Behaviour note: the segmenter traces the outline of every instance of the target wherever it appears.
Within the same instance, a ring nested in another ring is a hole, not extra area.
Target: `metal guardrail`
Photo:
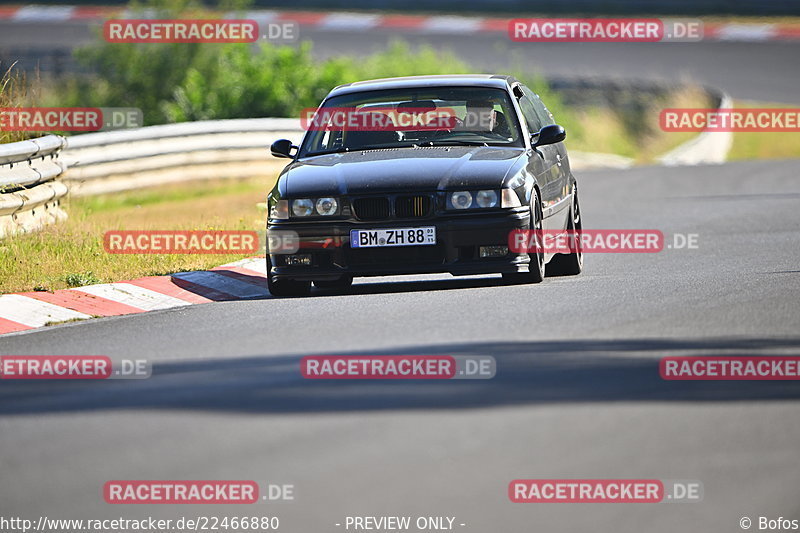
[[[299,141],[303,133],[299,119],[261,118],[194,122],[155,126],[126,130],[85,134],[69,138],[63,156],[70,170],[61,177],[74,195],[88,195],[122,191],[163,183],[222,177],[274,176],[277,161],[269,155],[269,145],[280,137]]]
[[[303,132],[299,119],[263,118],[192,122],[78,135],[68,138],[52,135],[30,140],[0,145],[0,238],[16,233],[35,231],[43,226],[66,218],[59,201],[69,192],[76,196],[116,192],[167,183],[223,177],[275,176],[278,165],[286,164],[269,156],[268,148],[277,138],[289,138],[299,142]]]
[[[65,138],[54,135],[49,135],[41,138],[0,145],[0,238],[14,233],[34,231],[47,224],[53,223],[66,217],[66,213],[60,208],[60,200],[64,197],[68,190],[66,185],[56,180],[66,169],[66,165],[60,158],[60,153],[65,145]]]

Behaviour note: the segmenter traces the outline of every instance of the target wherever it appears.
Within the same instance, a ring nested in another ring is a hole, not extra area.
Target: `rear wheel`
[[[541,245],[535,252],[530,254],[529,272],[525,273],[513,273],[503,274],[503,279],[511,283],[539,283],[544,279],[545,273],[544,251]],[[530,230],[538,232],[537,236],[537,240],[541,240],[542,222],[542,212],[540,203],[538,197],[538,193],[535,188],[532,192],[531,205],[531,219]]]
[[[583,268],[583,256],[580,238],[580,232],[582,229],[582,220],[579,202],[578,198],[577,187],[573,185],[573,200],[570,212],[567,229],[570,233],[574,249],[573,253],[567,254],[559,254],[555,255],[548,265],[548,276],[561,276],[576,275],[581,273]]]
[[[281,297],[306,296],[310,293],[311,281],[302,281],[287,279],[273,280],[271,273],[271,262],[268,254],[266,258],[267,274],[267,284],[269,292],[274,296]]]

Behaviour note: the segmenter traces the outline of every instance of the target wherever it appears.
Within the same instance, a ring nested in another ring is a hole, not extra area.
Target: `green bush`
[[[311,58],[310,45],[305,44],[298,48],[263,45],[256,50],[245,44],[234,44],[220,48],[215,56],[204,57],[186,70],[183,78],[174,88],[170,97],[161,101],[159,110],[164,120],[170,122],[212,119],[258,117],[284,117],[299,116],[301,109],[315,106],[333,86],[355,78],[352,61],[347,59],[334,59],[317,63]]]
[[[248,44],[118,44],[101,42],[76,51],[76,60],[94,74],[64,82],[58,96],[59,105],[107,107],[137,107],[143,110],[145,125],[177,122],[231,118],[266,117],[297,117],[304,108],[315,107],[333,87],[358,80],[412,75],[469,73],[475,70],[451,53],[424,46],[413,49],[405,42],[393,41],[386,49],[363,58],[341,57],[319,60],[313,57],[310,42],[297,47],[277,46],[266,43],[255,46]],[[554,114],[560,115],[560,102],[540,79],[528,80],[537,92],[542,93]],[[165,12],[161,16],[176,16],[175,12]]]

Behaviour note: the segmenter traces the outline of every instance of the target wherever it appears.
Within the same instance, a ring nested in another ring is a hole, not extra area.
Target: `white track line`
[[[372,28],[378,25],[382,19],[379,15],[364,14],[356,13],[334,13],[320,20],[317,26],[326,29],[344,30],[355,29],[367,29]]]
[[[40,327],[50,322],[57,322],[75,319],[88,319],[92,316],[59,306],[17,294],[0,295],[0,317],[15,322],[32,327]]]
[[[450,16],[440,16],[438,17],[431,17],[425,20],[419,27],[419,29],[432,32],[455,33],[471,33],[480,31],[484,20],[483,18],[477,18]]]
[[[112,283],[87,286],[74,289],[74,290],[91,294],[147,311],[172,308],[182,306],[190,305],[190,302],[182,300],[156,292],[151,290],[126,283]]]
[[[240,13],[232,12],[226,13],[225,18],[228,19],[254,19],[259,21],[263,20],[268,21],[274,21],[278,19],[280,12],[272,10],[254,10],[248,11],[242,16]]]
[[[61,21],[66,21],[71,19],[76,8],[73,6],[42,6],[31,5],[22,7],[13,15],[12,20],[19,22]]]
[[[716,38],[720,40],[728,40],[740,42],[744,41],[749,42],[765,41],[774,39],[777,33],[775,27],[769,24],[757,25],[753,24],[747,25],[728,24],[720,28],[717,34]]]

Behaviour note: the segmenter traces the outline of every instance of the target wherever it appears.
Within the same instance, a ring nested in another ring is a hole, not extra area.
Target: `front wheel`
[[[525,273],[511,273],[503,274],[503,279],[511,283],[538,283],[542,282],[545,276],[545,270],[544,251],[542,246],[537,246],[537,250],[530,254],[529,272]],[[530,208],[531,212],[530,217],[530,230],[535,232],[539,236],[536,241],[541,240],[542,228],[542,212],[537,190],[533,188]]]
[[[583,257],[580,233],[582,229],[582,219],[578,197],[577,187],[573,185],[573,198],[567,227],[568,233],[573,244],[573,252],[569,254],[557,254],[548,265],[548,276],[563,276],[576,275],[581,273],[583,269]]]
[[[271,262],[268,254],[266,259],[267,275],[267,288],[271,295],[278,297],[285,297],[306,296],[310,293],[311,285],[311,281],[302,281],[287,279],[273,280],[271,273]]]

